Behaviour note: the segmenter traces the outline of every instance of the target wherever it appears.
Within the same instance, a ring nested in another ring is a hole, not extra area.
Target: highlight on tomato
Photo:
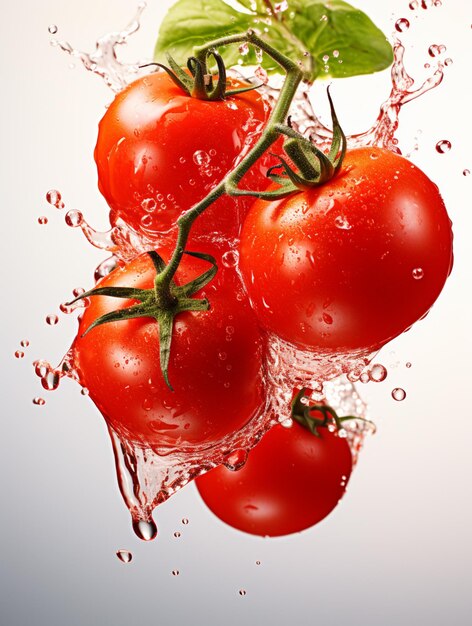
[[[401,156],[377,147],[365,147],[348,151],[337,174],[325,183],[270,202],[260,199],[252,206],[243,225],[240,247],[240,267],[251,302],[263,327],[299,348],[322,352],[374,351],[404,331],[428,312],[440,293],[452,267],[452,236],[451,223],[437,186],[417,167]]]

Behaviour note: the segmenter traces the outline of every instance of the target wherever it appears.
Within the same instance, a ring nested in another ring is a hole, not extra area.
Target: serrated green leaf
[[[301,62],[306,70],[306,79],[313,80],[318,76],[338,78],[371,73],[387,68],[393,61],[392,48],[386,38],[365,13],[340,0],[289,0],[287,10],[269,18],[266,1],[238,0],[234,8],[221,0],[178,0],[171,8],[162,22],[155,50],[156,61],[165,61],[165,53],[170,52],[181,65],[192,55],[194,47],[226,35],[240,33],[250,28],[256,29],[274,47],[293,60]],[[237,45],[219,49],[228,67],[235,64],[252,65],[258,63],[253,50],[242,56]],[[262,65],[270,74],[281,70],[268,55],[264,55]],[[330,57],[326,63],[322,58],[326,56]]]

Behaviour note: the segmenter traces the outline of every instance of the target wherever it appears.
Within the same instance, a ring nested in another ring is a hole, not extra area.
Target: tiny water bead
[[[69,210],[65,216],[65,220],[67,225],[74,228],[78,227],[82,224],[83,220],[83,216],[81,212],[77,210]]]
[[[394,389],[393,389],[391,394],[393,399],[397,401],[403,401],[406,397],[406,393],[404,389],[399,387]]]
[[[181,521],[183,525],[188,525],[189,521],[187,518],[183,518]]]
[[[415,280],[419,280],[423,278],[424,276],[424,270],[421,268],[414,268],[412,271],[412,275]]]
[[[369,372],[369,377],[372,382],[383,382],[386,378],[388,373],[386,368],[381,364],[374,364],[371,368]]]
[[[17,350],[15,353],[15,357],[18,359],[20,359],[24,358],[24,352],[20,350]]]
[[[261,561],[260,560],[256,560],[255,564],[258,566],[261,565]]]
[[[43,398],[39,397],[36,397],[32,400],[33,404],[34,404],[38,406],[42,406],[45,405],[45,401]]]
[[[179,576],[180,572],[180,571],[175,569],[175,570],[172,571],[172,575],[175,576]]]
[[[48,32],[53,35],[54,33],[55,35],[58,31],[58,27],[54,24],[52,24],[48,26]]]
[[[445,153],[449,152],[452,146],[451,142],[448,140],[440,140],[436,145],[436,151],[441,154],[445,154]]]
[[[21,347],[27,348],[30,344],[29,340],[25,339],[20,342]]]
[[[211,160],[210,156],[206,151],[202,150],[198,150],[193,154],[193,159],[194,163],[200,166],[204,166],[209,164]]]
[[[281,13],[287,10],[289,5],[288,4],[287,0],[283,0],[282,2],[276,3],[275,3],[273,7],[274,11],[275,14]]]
[[[412,0],[409,4],[410,11],[411,10],[415,10],[417,9],[419,5],[418,0]]]
[[[175,538],[179,538],[181,537],[181,533],[179,531],[175,531],[173,534],[173,535]]]
[[[449,57],[445,59],[444,64],[447,67],[451,66],[453,63],[453,62],[452,58]]]
[[[60,209],[64,208],[64,202],[62,201],[62,197],[60,192],[54,189],[50,190],[46,193],[46,199],[48,203],[57,208]]]
[[[41,225],[46,225],[48,222],[48,218],[45,216],[40,216],[37,221]]]
[[[412,363],[411,362],[407,362],[405,365],[408,369],[412,367]]]
[[[132,553],[130,551],[124,550],[117,550],[116,555],[120,561],[126,564],[131,562],[133,557]]]
[[[397,20],[395,24],[395,28],[398,32],[402,33],[407,31],[408,30],[410,26],[410,22],[405,18],[401,18]]]
[[[244,589],[240,589],[239,591],[239,595],[242,596],[246,596],[247,594],[246,590]]]
[[[90,395],[89,394],[89,390],[87,388],[83,387],[81,390],[81,395],[86,396]]]
[[[149,520],[139,519],[137,520],[133,520],[133,529],[136,535],[141,539],[145,541],[150,541],[154,539],[157,535],[158,530],[155,522],[151,519]]]
[[[55,325],[58,323],[59,319],[57,315],[53,314],[50,314],[46,316],[46,323],[49,325]]]
[[[462,173],[464,177],[465,176],[466,177],[470,175],[470,170],[468,169],[464,169]]]

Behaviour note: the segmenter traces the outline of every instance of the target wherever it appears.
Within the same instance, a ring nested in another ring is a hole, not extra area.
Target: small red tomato
[[[347,441],[325,427],[319,429],[319,438],[306,429],[295,421],[290,429],[280,425],[275,425],[249,454],[246,464],[236,472],[221,466],[199,477],[195,481],[199,492],[205,503],[218,518],[235,528],[251,534],[266,536],[278,536],[299,532],[316,524],[326,517],[334,508],[343,495],[352,470],[352,457]]]
[[[406,159],[384,149],[367,147],[348,151],[339,174],[320,187],[297,193],[285,199],[269,202],[259,200],[251,208],[241,231],[240,266],[249,296],[260,321],[264,327],[301,348],[323,352],[370,351],[377,349],[407,329],[428,311],[440,293],[452,266],[452,237],[451,224],[437,186],[420,170]]]
[[[83,334],[95,320],[109,312],[129,307],[136,301],[105,296],[90,296],[91,303],[85,310],[73,348],[74,364],[82,384],[109,424],[122,436],[141,445],[157,449],[168,448],[174,451],[215,444],[227,435],[240,429],[260,411],[264,402],[262,373],[263,343],[255,317],[244,294],[239,278],[234,271],[222,269],[203,290],[211,305],[210,311],[187,311],[175,317],[168,373],[174,392],[166,385],[160,367],[158,326],[152,317],[109,322],[91,329],[84,337]],[[96,287],[132,287],[140,289],[151,289],[156,272],[148,255],[143,254],[101,280]],[[191,281],[208,269],[208,264],[199,259],[185,257],[177,272],[176,281],[181,284]],[[201,291],[194,295],[203,298]]]
[[[257,90],[227,97],[224,101],[205,101],[188,95],[174,83],[164,71],[137,79],[117,95],[99,124],[99,131],[95,152],[99,188],[111,208],[111,223],[120,218],[136,231],[152,237],[173,229],[179,216],[205,197],[249,151],[259,138],[270,114],[270,107]],[[254,198],[235,198],[224,196],[209,207],[192,228],[191,238],[215,233],[230,238],[239,235],[241,222]],[[264,189],[270,184],[265,172],[275,161],[269,154],[255,164],[244,178],[242,186],[252,189]],[[245,86],[233,79],[231,89]]]

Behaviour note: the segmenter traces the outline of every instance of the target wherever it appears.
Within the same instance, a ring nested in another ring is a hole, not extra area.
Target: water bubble
[[[464,169],[462,173],[464,174],[462,175],[466,177],[470,175],[470,170],[468,169]]]
[[[148,214],[147,214],[143,216],[142,217],[140,221],[142,226],[146,228],[151,226],[153,222],[153,218]]]
[[[20,359],[24,358],[24,352],[20,350],[17,350],[15,353],[15,357],[18,359]]]
[[[412,272],[412,275],[415,280],[419,280],[423,278],[424,274],[424,270],[423,269],[418,267],[419,268],[414,268]]]
[[[397,388],[393,389],[391,394],[393,399],[397,401],[403,401],[406,397],[406,393],[404,389],[402,388]]]
[[[179,162],[182,164],[185,164],[186,162],[185,156],[184,158],[183,156],[179,158]]]
[[[29,346],[30,344],[29,340],[25,339],[20,342],[21,347],[25,347],[25,348]]]
[[[173,570],[172,573],[173,576],[178,576],[180,574],[179,570]]]
[[[79,227],[83,221],[83,216],[81,212],[77,210],[72,210],[68,211],[65,217],[66,224],[71,227],[76,228],[74,227]]]
[[[155,198],[146,198],[141,202],[141,206],[143,210],[149,213],[153,212],[156,208],[156,200],[153,199]]]
[[[245,596],[247,593],[245,589],[240,589],[239,591],[239,595],[241,596]]]
[[[372,382],[381,382],[386,379],[388,373],[386,368],[381,364],[374,364],[370,369],[369,373],[369,377]]]
[[[237,266],[239,261],[239,254],[237,250],[227,250],[222,256],[222,262],[225,267],[229,268],[233,268]]]
[[[452,145],[450,141],[448,140],[440,140],[436,145],[436,151],[441,154],[447,153],[451,149]]]
[[[348,220],[344,216],[338,215],[335,219],[335,224],[336,228],[343,230],[350,230],[351,226]]]
[[[238,449],[233,451],[224,458],[224,464],[226,468],[232,471],[236,471],[240,469],[244,466],[246,462],[248,457],[248,452],[244,449]]]
[[[51,34],[56,34],[58,31],[58,27],[54,24],[52,24],[48,26],[48,32]]]
[[[370,373],[364,372],[360,375],[359,380],[360,382],[364,384],[368,383],[370,381],[370,377],[369,374]]]
[[[409,29],[410,25],[410,22],[405,18],[401,18],[396,21],[395,25],[395,29],[400,33],[405,32]]]
[[[58,323],[59,319],[57,315],[53,314],[49,314],[46,318],[46,323],[49,325],[55,325]]]
[[[323,54],[322,61],[326,64],[329,60],[329,55],[325,54],[324,56]]]
[[[45,401],[43,398],[39,397],[35,397],[32,401],[35,405],[41,406],[45,405]]]
[[[211,159],[209,154],[206,151],[202,150],[196,150],[193,156],[193,159],[194,163],[200,166],[205,166],[209,164]]]
[[[152,519],[148,520],[138,519],[140,520],[133,520],[133,529],[136,535],[141,539],[145,541],[149,541],[154,539],[157,535],[157,527]]]
[[[130,563],[133,557],[132,553],[126,550],[117,550],[116,555],[121,562],[125,563]]]
[[[48,223],[48,218],[45,216],[40,216],[37,221],[40,225],[44,225]]]
[[[177,538],[181,537],[181,533],[179,531],[175,531],[173,535],[174,535],[175,538]]]
[[[183,518],[181,521],[183,525],[188,525],[189,521],[187,518]]]

